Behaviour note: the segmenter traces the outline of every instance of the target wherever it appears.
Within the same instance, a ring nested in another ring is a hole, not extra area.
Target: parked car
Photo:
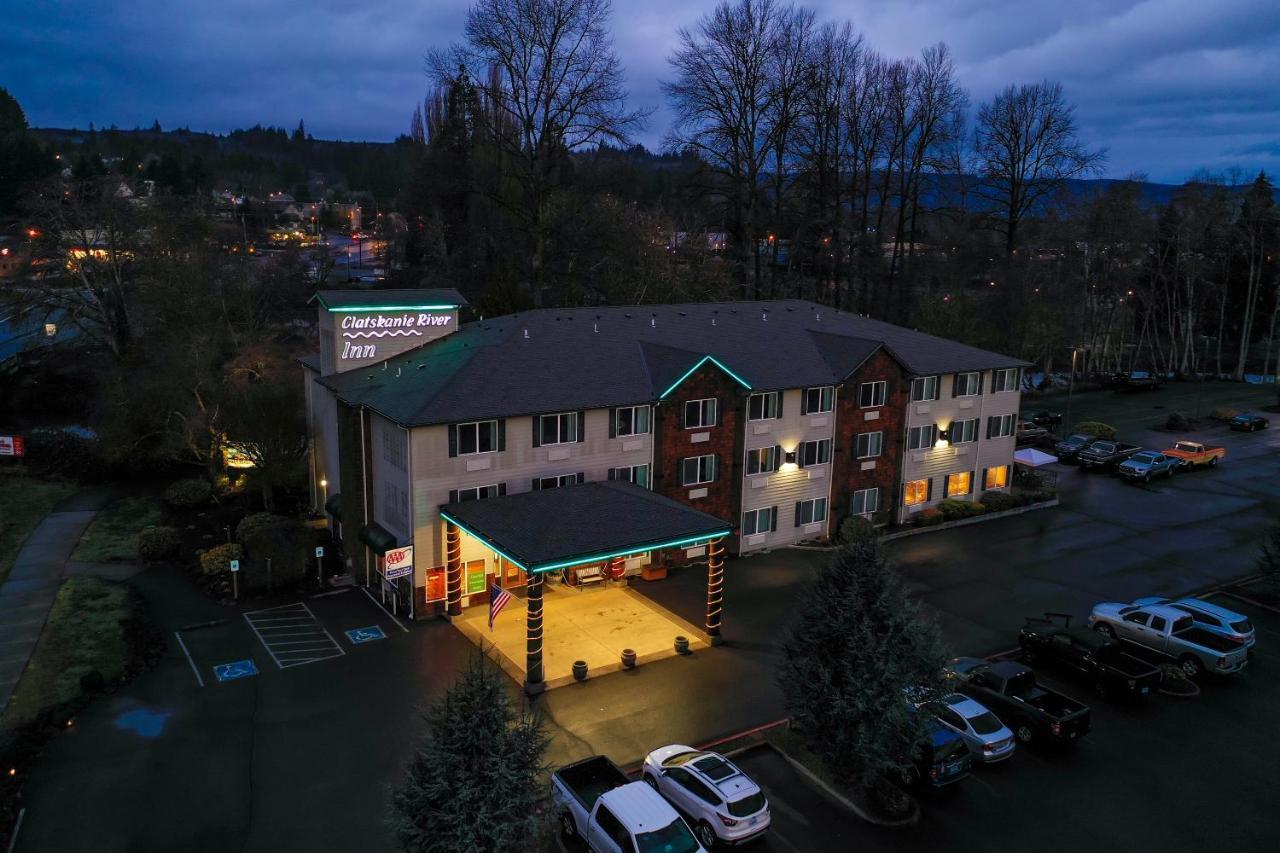
[[[1237,415],[1230,421],[1229,426],[1231,430],[1252,432],[1260,429],[1264,429],[1268,427],[1269,423],[1268,419],[1258,414],[1249,412],[1244,412]]]
[[[1096,470],[1113,471],[1120,463],[1141,450],[1140,446],[1111,440],[1097,440],[1078,452],[1076,457],[1078,462],[1084,470],[1092,471]]]
[[[1209,602],[1195,598],[1172,599],[1157,597],[1135,599],[1133,604],[1140,607],[1155,605],[1165,605],[1188,613],[1198,626],[1217,634],[1251,651],[1256,643],[1255,630],[1247,616]]]
[[[1178,460],[1182,468],[1206,467],[1215,467],[1226,454],[1226,449],[1221,446],[1211,446],[1198,442],[1186,440],[1178,440],[1173,447],[1161,451],[1164,455],[1172,457]]]
[[[1061,425],[1063,421],[1063,417],[1061,413],[1053,412],[1046,410],[1040,410],[1032,413],[1029,417],[1024,415],[1023,418],[1029,420],[1039,426],[1048,428]]]
[[[592,853],[631,853],[637,850],[670,853],[706,853],[686,823],[670,804],[644,782],[629,782],[624,773],[605,756],[594,756],[559,769],[552,774],[553,796],[560,815],[562,833],[567,838],[580,837]]]
[[[925,724],[926,738],[918,746],[918,752],[912,763],[910,773],[913,782],[928,789],[939,790],[961,781],[969,775],[972,763],[972,756],[963,737],[931,717]]]
[[[1142,606],[1105,602],[1094,607],[1089,620],[1090,626],[1112,638],[1123,640],[1133,646],[1177,663],[1188,676],[1194,677],[1206,672],[1228,674],[1242,671],[1247,664],[1247,649],[1196,624],[1192,616],[1184,611],[1165,605],[1150,605]]]
[[[688,819],[699,842],[708,849],[718,843],[739,844],[756,838],[768,830],[771,820],[768,801],[760,787],[731,762],[719,754],[681,745],[668,745],[650,752],[643,762],[642,778]]]
[[[1100,696],[1123,695],[1132,698],[1143,698],[1158,688],[1161,678],[1159,670],[1148,663],[1126,652],[1120,644],[1096,631],[1053,624],[1049,620],[1030,619],[1020,632],[1019,645],[1027,663],[1042,662],[1086,679]]]
[[[944,726],[955,733],[963,740],[973,760],[988,764],[1002,762],[1013,756],[1016,746],[1012,731],[1003,724],[998,717],[978,701],[958,693],[944,695],[941,700],[928,703],[923,707]]]
[[[977,700],[997,713],[1011,728],[1020,743],[1028,743],[1041,738],[1063,744],[1073,743],[1089,731],[1091,716],[1088,706],[1038,684],[1034,672],[1027,666],[1011,661],[988,662],[974,658],[955,658],[947,664],[943,674],[955,680],[957,692]]]
[[[1016,442],[1021,444],[1026,443],[1035,443],[1049,436],[1049,431],[1045,428],[1027,420],[1017,422],[1016,431]]]
[[[1131,392],[1140,391],[1157,390],[1162,384],[1159,377],[1144,371],[1133,371],[1128,373],[1118,372],[1113,374],[1110,383],[1115,390]]]
[[[1116,472],[1120,477],[1130,480],[1148,482],[1158,476],[1171,477],[1180,464],[1178,459],[1157,452],[1144,450],[1130,456],[1116,466]]]
[[[1066,463],[1076,461],[1078,453],[1096,441],[1094,437],[1086,434],[1073,434],[1056,443],[1054,449],[1060,461]]]

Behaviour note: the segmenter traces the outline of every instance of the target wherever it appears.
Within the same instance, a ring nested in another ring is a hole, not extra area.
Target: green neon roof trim
[[[455,518],[440,510],[440,516],[474,538],[482,542],[489,548],[505,559],[514,564],[526,572],[530,571],[528,567],[505,552],[498,548],[486,538],[473,531]]]
[[[658,399],[663,399],[667,396],[686,379],[701,366],[709,360],[721,370],[748,390],[752,390],[752,386],[747,382],[728,368],[722,363],[711,355],[706,355],[696,363],[660,395]]]
[[[706,542],[729,535],[731,531],[727,530],[714,533],[681,539],[647,544],[619,551],[592,555],[584,557],[536,567],[532,572],[539,573],[544,573],[587,563],[596,562],[664,548],[695,544],[701,542]]]
[[[418,310],[450,310],[459,308],[461,306],[451,304],[405,305],[373,306],[342,306],[332,307],[326,304],[326,309],[335,312],[364,313],[391,311]]]

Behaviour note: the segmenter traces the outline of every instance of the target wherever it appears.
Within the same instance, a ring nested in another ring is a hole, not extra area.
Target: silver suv
[[[1200,627],[1223,636],[1239,645],[1244,646],[1251,654],[1256,641],[1255,630],[1247,616],[1241,614],[1197,598],[1172,599],[1157,597],[1136,599],[1133,604],[1142,607],[1154,605],[1165,605],[1182,611],[1192,616],[1194,622]]]
[[[723,756],[678,744],[658,748],[646,756],[643,766],[643,779],[688,818],[698,840],[704,848],[710,849],[718,843],[740,844],[755,838],[767,830],[771,821],[768,803],[760,787]]]

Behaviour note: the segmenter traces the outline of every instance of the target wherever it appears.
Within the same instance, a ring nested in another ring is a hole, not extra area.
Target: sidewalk
[[[60,584],[67,573],[69,558],[79,540],[97,513],[113,496],[111,489],[95,488],[81,491],[67,500],[52,512],[37,526],[19,552],[9,576],[0,588],[0,714],[5,709],[36,645]]]

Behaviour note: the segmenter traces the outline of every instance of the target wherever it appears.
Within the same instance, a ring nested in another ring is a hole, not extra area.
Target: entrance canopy
[[[601,481],[441,506],[441,516],[528,573],[542,573],[664,548],[691,547],[730,534],[732,524],[630,483]]]

